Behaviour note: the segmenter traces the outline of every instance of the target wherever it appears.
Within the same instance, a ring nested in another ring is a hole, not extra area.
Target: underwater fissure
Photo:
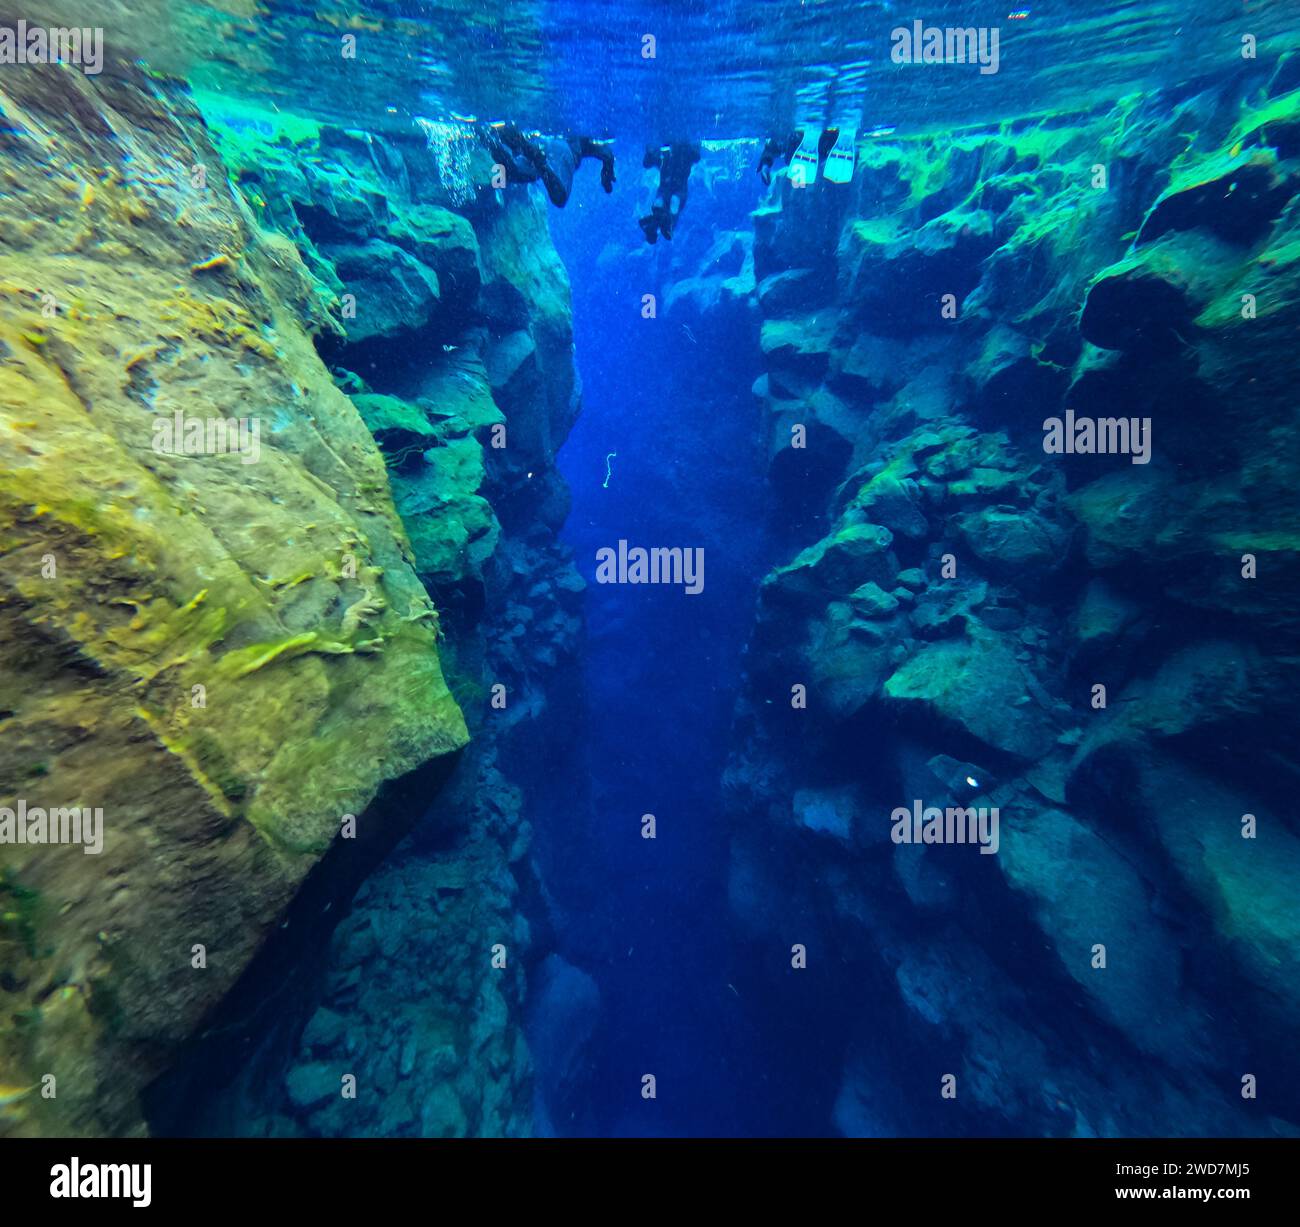
[[[103,854],[0,839],[0,1133],[28,1136],[1296,1136],[1300,1073],[1291,1038],[1300,982],[1296,737],[1297,429],[1293,355],[1300,284],[1300,69],[1290,53],[1156,90],[976,122],[677,139],[546,138],[546,163],[511,124],[481,138],[531,186],[468,162],[460,120],[367,130],[192,85],[127,59],[108,72],[5,75],[0,96],[0,454],[0,811],[82,797],[106,813]],[[177,414],[199,424],[257,420],[259,454],[167,442],[156,428]]]

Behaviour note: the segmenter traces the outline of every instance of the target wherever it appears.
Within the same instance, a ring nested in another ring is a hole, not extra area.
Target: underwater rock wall
[[[819,1041],[786,1067],[823,1099],[827,1125],[847,1134],[1212,1135],[1295,1133],[1300,1067],[1288,1038],[1300,1003],[1296,730],[1286,716],[1298,681],[1294,595],[1300,562],[1294,362],[1300,289],[1300,85],[1294,59],[1258,79],[1183,99],[1126,97],[1110,109],[1007,123],[998,130],[864,141],[853,188],[780,186],[756,215],[755,264],[766,370],[754,388],[770,431],[769,486],[786,547],[762,586],[727,781],[732,830],[731,900],[746,967],[737,989],[770,1005],[763,1024],[778,1036],[815,1017]],[[893,841],[893,812],[920,806],[998,809],[999,849]],[[1051,447],[1048,418],[1080,444],[1083,419],[1138,419],[1125,451]],[[799,943],[816,975],[791,967]]]
[[[395,503],[413,548],[415,569],[439,608],[446,675],[474,736],[445,789],[427,796],[414,834],[365,882],[296,996],[254,1057],[243,1059],[230,1085],[172,1127],[182,1131],[291,1135],[516,1136],[533,1132],[533,1072],[522,1025],[526,967],[547,955],[548,900],[532,855],[532,833],[514,777],[528,776],[533,812],[545,803],[546,777],[570,782],[565,800],[577,822],[583,805],[564,766],[581,750],[582,696],[577,670],[582,582],[556,537],[569,503],[553,460],[578,411],[566,274],[551,245],[544,205],[523,188],[467,200],[443,182],[437,154],[416,131],[407,141],[321,126],[282,112],[255,112],[201,96],[216,139],[251,210],[295,241],[332,325],[319,344],[337,384],[347,389],[382,451]],[[357,1079],[356,1098],[340,1097],[338,1080],[347,1072]]]
[[[0,388],[3,524],[0,534],[0,806],[41,808],[73,833],[71,807],[102,816],[102,851],[40,842],[41,826],[0,848],[0,1068],[8,1085],[32,1089],[7,1104],[1,1128],[15,1134],[125,1134],[144,1128],[139,1097],[239,979],[311,872],[397,841],[417,814],[375,800],[387,783],[434,783],[428,769],[465,744],[468,730],[439,668],[438,616],[419,577],[420,562],[394,507],[383,458],[357,406],[336,388],[309,335],[327,319],[295,244],[261,226],[231,186],[195,109],[175,84],[119,64],[94,79],[73,71],[6,75],[0,141]],[[356,850],[338,837],[348,814],[356,818]]]

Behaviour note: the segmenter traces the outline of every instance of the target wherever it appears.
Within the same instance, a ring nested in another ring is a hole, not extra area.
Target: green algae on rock
[[[296,307],[311,298],[310,282],[293,246],[248,219],[190,102],[162,82],[127,71],[92,80],[73,73],[6,77],[0,296],[3,543],[3,791],[6,802],[96,805],[104,809],[104,854],[89,858],[73,847],[5,846],[6,888],[40,900],[17,942],[0,932],[15,1009],[0,1026],[0,1065],[9,1083],[56,1076],[57,1098],[28,1097],[6,1124],[16,1133],[119,1134],[142,1129],[139,1093],[239,977],[350,813],[401,836],[404,820],[372,804],[381,786],[465,745],[468,731],[439,669],[435,612],[416,575],[379,452],[355,406],[333,386]],[[261,454],[184,455],[156,446],[155,420],[179,410],[189,419],[256,420]]]
[[[266,1005],[267,1034],[247,1037],[257,1056],[214,1039],[189,1049],[152,1098],[157,1120],[168,1132],[225,1129],[278,1136],[527,1134],[532,1131],[531,1063],[521,1024],[525,988],[522,964],[532,942],[516,897],[532,873],[522,793],[495,765],[518,739],[526,755],[564,733],[541,729],[558,677],[573,666],[582,582],[554,537],[568,504],[554,458],[578,411],[566,275],[550,243],[544,212],[524,189],[467,201],[451,200],[420,133],[379,135],[338,128],[201,94],[197,98],[248,211],[300,249],[311,287],[297,300],[320,314],[320,351],[378,444],[415,573],[437,602],[441,664],[475,737],[409,837],[367,880],[331,937],[322,917],[311,919],[326,955],[258,974],[264,995],[289,976],[294,999]],[[371,1092],[344,1104],[332,1093],[344,1063]],[[296,637],[257,649],[287,659],[320,646]],[[504,937],[512,951],[507,975],[479,955]],[[394,311],[391,295],[424,284],[431,293],[413,308]],[[510,713],[495,713],[497,693],[510,695]],[[355,607],[364,626],[373,602]]]
[[[1159,103],[1135,95],[1080,113],[1027,117],[976,131],[872,140],[859,147],[869,188],[794,190],[782,183],[754,217],[766,372],[753,388],[765,415],[774,502],[796,527],[762,586],[726,783],[732,817],[731,906],[747,939],[781,942],[780,916],[798,915],[836,950],[860,950],[862,979],[891,981],[896,1030],[887,1039],[850,1023],[835,1120],[844,1132],[912,1133],[931,1121],[907,1096],[881,1087],[882,1066],[928,1060],[917,1029],[941,1036],[973,1115],[962,1129],[1057,1135],[1167,1133],[1197,1127],[1227,1135],[1294,1132],[1293,1114],[1276,1097],[1262,1117],[1234,1095],[1238,1026],[1217,1004],[1231,998],[1250,1021],[1252,1053],[1270,1051],[1276,1090],[1299,1076],[1287,1042],[1295,995],[1294,825],[1285,802],[1294,780],[1295,599],[1299,562],[1295,374],[1299,170],[1295,92],[1220,86]],[[1000,806],[1003,844],[987,865],[887,842],[886,815],[913,796],[933,805]],[[1149,417],[1154,444],[1146,466],[1125,455],[1054,456],[1044,451],[1044,421],[1065,413]],[[1074,1025],[1047,1005],[1053,995],[1075,1002],[1085,1025],[1115,1041],[1076,1046]],[[840,806],[808,799],[844,795],[853,823],[835,822]],[[788,693],[797,681],[807,692],[792,717]],[[836,292],[815,295],[804,268]],[[1247,817],[1268,835],[1242,839]],[[870,773],[844,759],[870,753]]]

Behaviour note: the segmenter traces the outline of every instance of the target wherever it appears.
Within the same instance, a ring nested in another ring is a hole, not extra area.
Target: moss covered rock
[[[355,406],[335,387],[305,331],[312,286],[292,244],[255,227],[230,189],[197,115],[185,98],[126,70],[122,74],[24,73],[7,80],[0,218],[9,240],[0,256],[0,553],[0,729],[0,802],[103,808],[104,850],[96,857],[70,846],[3,846],[5,892],[26,901],[22,926],[0,928],[5,977],[0,1062],[4,1082],[28,1085],[54,1073],[58,1098],[29,1097],[6,1116],[7,1128],[22,1134],[120,1134],[143,1128],[139,1094],[239,977],[350,815],[396,840],[405,823],[374,801],[382,786],[465,744],[467,729],[439,671],[436,614],[416,575],[379,451]],[[178,422],[225,423],[245,419],[244,450],[232,451],[208,428],[190,451],[166,432]]]
[[[1029,673],[1012,649],[998,636],[978,632],[966,638],[946,640],[926,646],[906,661],[884,684],[884,695],[904,709],[916,707],[922,718],[944,720],[964,734],[1018,759],[1033,760],[1047,753],[1055,738],[1042,707],[1031,696],[1035,688]]]

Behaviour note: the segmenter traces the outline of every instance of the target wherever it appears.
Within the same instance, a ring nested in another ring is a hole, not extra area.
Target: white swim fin
[[[811,187],[816,179],[818,167],[818,148],[820,133],[815,127],[809,125],[804,127],[800,145],[791,158],[788,172],[791,183],[796,188]]]
[[[857,131],[855,127],[841,127],[834,144],[827,156],[823,177],[829,182],[837,184],[846,184],[850,182],[855,168],[856,142]]]

